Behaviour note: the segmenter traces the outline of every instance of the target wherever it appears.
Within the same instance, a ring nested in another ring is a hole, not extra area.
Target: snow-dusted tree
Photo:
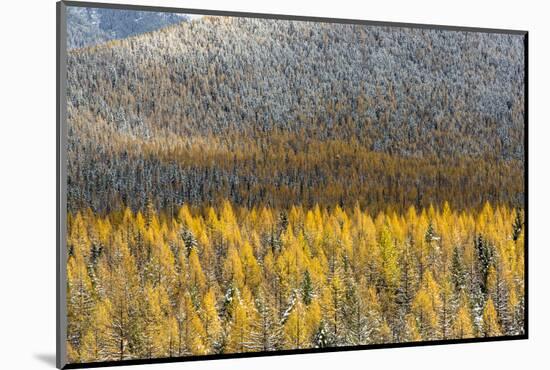
[[[282,346],[282,335],[283,335],[281,323],[277,316],[277,311],[274,306],[272,294],[268,294],[266,289],[261,288],[255,300],[256,309],[258,313],[258,319],[253,322],[253,330],[251,334],[251,338],[254,343],[259,343],[261,351],[271,351],[276,350]]]
[[[498,336],[502,335],[502,334],[497,314],[492,298],[489,297],[485,305],[483,313],[483,333],[485,337],[489,337]]]
[[[206,293],[203,298],[200,313],[205,333],[204,343],[209,353],[213,351],[217,348],[219,348],[220,342],[220,337],[222,333],[222,324],[218,314],[215,292],[211,287]]]

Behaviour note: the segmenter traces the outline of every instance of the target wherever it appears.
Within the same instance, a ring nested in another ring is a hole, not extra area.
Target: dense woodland
[[[521,36],[228,17],[206,17],[153,31],[68,52],[68,259],[67,263],[68,361],[81,362],[408,342],[524,334],[524,127],[523,40]]]
[[[149,200],[159,209],[186,203],[214,205],[227,198],[237,205],[287,207],[297,203],[351,206],[357,201],[375,212],[394,202],[404,210],[410,205],[425,207],[448,200],[455,208],[480,207],[487,201],[521,207],[523,199],[523,57],[521,36],[250,19],[206,17],[197,21],[179,24],[155,32],[71,52],[68,61],[69,164],[69,204],[71,212],[88,206],[100,213],[128,205],[134,210],[143,209]]]
[[[352,210],[293,207],[287,212],[277,212],[270,208],[233,208],[230,202],[223,202],[218,211],[212,208],[192,209],[183,205],[172,218],[166,213],[156,213],[151,205],[145,212],[134,213],[128,208],[100,217],[87,209],[70,217],[68,243],[68,355],[72,362],[127,359],[359,345],[522,334],[524,329],[524,232],[521,212],[504,207],[492,208],[488,203],[479,213],[457,212],[446,205],[440,212],[432,208],[420,211],[412,207],[405,213],[380,213],[372,216],[355,206]]]

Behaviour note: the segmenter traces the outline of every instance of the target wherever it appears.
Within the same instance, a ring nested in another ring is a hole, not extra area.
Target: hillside
[[[526,255],[524,193],[524,53],[522,36],[225,17],[206,17],[68,52],[67,359],[72,363],[294,350],[426,342],[524,335]]]
[[[523,40],[520,36],[254,19],[206,17],[194,22],[183,23],[142,35],[70,52],[68,61],[69,151],[70,184],[68,193],[76,198],[74,204],[101,208],[100,204],[130,203],[135,208],[143,208],[150,199],[161,209],[174,202],[211,203],[228,195],[236,203],[251,206],[268,198],[272,205],[286,207],[299,200],[310,199],[312,203],[351,205],[358,200],[364,207],[384,203],[424,206],[450,198],[458,207],[480,205],[487,201],[521,204],[523,196]],[[103,189],[98,196],[86,189]],[[478,191],[464,195],[464,187]]]
[[[115,39],[122,39],[130,36],[152,31],[175,23],[179,23],[188,19],[178,14],[157,12],[125,10],[104,8],[68,7],[67,22],[67,45],[68,49],[79,48],[98,44]]]

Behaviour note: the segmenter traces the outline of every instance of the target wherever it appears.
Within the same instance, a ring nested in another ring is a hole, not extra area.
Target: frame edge
[[[56,130],[56,201],[57,205],[56,220],[56,242],[57,246],[56,251],[56,367],[60,369],[67,365],[66,350],[67,319],[66,314],[66,242],[66,161],[66,99],[64,99],[66,88],[66,61],[67,49],[65,40],[67,36],[66,17],[66,3],[60,0],[56,5]]]
[[[237,11],[206,9],[195,9],[191,8],[145,5],[134,5],[126,3],[115,3],[103,2],[83,1],[61,0],[66,6],[77,7],[85,7],[114,9],[158,12],[196,14],[216,16],[243,17],[253,18],[276,19],[285,20],[330,23],[356,24],[374,26],[397,27],[407,28],[470,32],[476,32],[506,34],[525,35],[527,30],[503,29],[488,28],[467,26],[466,27],[450,25],[397,22],[378,21],[362,19],[340,18],[335,18],[319,16],[308,16],[284,14],[248,12],[244,11]]]

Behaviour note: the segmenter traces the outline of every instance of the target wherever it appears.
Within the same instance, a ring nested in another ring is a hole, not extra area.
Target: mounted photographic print
[[[92,3],[60,2],[58,14],[58,368],[304,353],[527,338],[527,93],[527,32],[511,31]]]

